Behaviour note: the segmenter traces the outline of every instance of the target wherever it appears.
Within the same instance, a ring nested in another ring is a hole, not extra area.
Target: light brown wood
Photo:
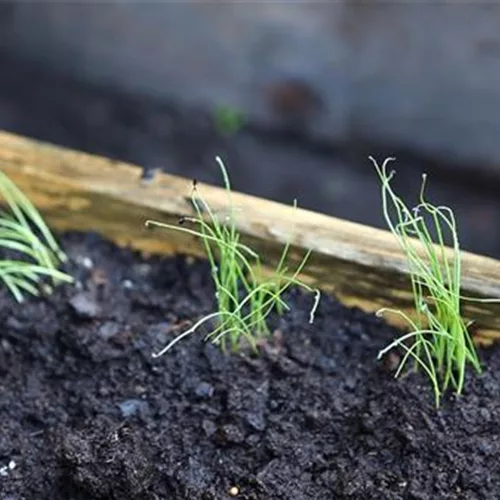
[[[143,223],[148,219],[175,223],[180,216],[193,214],[189,199],[191,180],[160,173],[148,186],[141,183],[141,170],[135,166],[34,141],[0,131],[0,167],[38,207],[52,227],[58,230],[93,230],[101,233],[118,243],[151,253],[184,253],[202,256],[202,247],[197,239],[178,232],[146,229]],[[293,243],[292,262],[298,262],[305,249],[312,248],[313,255],[306,269],[305,279],[327,291],[332,292],[345,303],[373,312],[382,306],[395,306],[411,314],[412,304],[405,259],[391,233],[377,229],[238,193],[232,193],[232,202],[236,209],[237,227],[249,244],[258,250],[267,264],[273,265],[288,239]],[[463,295],[479,297],[500,297],[500,262],[493,259],[463,252]],[[475,336],[478,341],[486,343],[500,337],[500,304],[494,303],[463,303],[464,316],[475,321]],[[200,189],[214,211],[222,215],[228,208],[227,192],[223,189],[201,184]]]

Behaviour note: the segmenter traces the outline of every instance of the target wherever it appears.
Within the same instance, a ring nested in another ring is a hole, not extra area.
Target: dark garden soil
[[[482,376],[469,378],[467,394],[458,401],[449,396],[439,412],[433,408],[432,396],[424,380],[415,374],[398,381],[392,377],[395,362],[376,362],[376,354],[396,333],[378,318],[344,307],[331,297],[323,297],[314,325],[307,324],[311,297],[294,291],[289,298],[294,309],[284,318],[276,319],[274,341],[262,345],[258,356],[247,352],[224,356],[216,347],[203,343],[197,333],[157,360],[150,355],[190,321],[211,310],[213,297],[206,265],[181,258],[144,258],[91,235],[69,234],[62,239],[71,259],[69,268],[79,279],[77,286],[61,289],[49,298],[29,299],[21,308],[2,291],[0,299],[0,486],[2,500],[164,499],[221,500],[230,498],[251,499],[329,500],[334,499],[500,499],[500,348],[480,353],[487,368]]]

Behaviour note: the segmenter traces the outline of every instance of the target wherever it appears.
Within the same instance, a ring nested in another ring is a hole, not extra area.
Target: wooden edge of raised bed
[[[181,215],[193,214],[189,198],[192,181],[161,173],[148,185],[141,182],[142,170],[135,166],[38,142],[0,131],[0,167],[38,207],[55,230],[90,230],[99,232],[121,245],[125,245],[150,253],[202,255],[202,246],[197,239],[178,232],[146,229],[143,223],[148,219],[175,223]],[[388,232],[286,205],[234,192],[231,199],[236,209],[237,227],[251,245],[260,252],[266,263],[273,265],[288,239],[294,244],[290,259],[296,264],[307,248],[313,249],[313,254],[303,277],[326,291],[332,292],[345,303],[372,313],[382,306],[394,306],[411,314],[412,303],[405,259],[392,234]],[[479,297],[500,297],[500,262],[493,259],[463,252],[463,295]],[[500,337],[500,303],[463,303],[463,311],[466,318],[475,321],[474,334],[477,341],[487,344]],[[228,206],[227,193],[221,188],[204,185],[199,187],[213,210],[222,215]],[[387,316],[388,320],[398,324],[398,318]]]

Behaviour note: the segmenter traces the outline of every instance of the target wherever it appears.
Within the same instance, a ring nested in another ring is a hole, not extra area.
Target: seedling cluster
[[[195,213],[195,217],[183,217],[177,226],[148,220],[145,224],[150,227],[155,226],[194,235],[202,240],[211,271],[217,304],[217,310],[199,320],[190,328],[175,338],[155,356],[161,356],[169,350],[179,341],[197,330],[205,323],[216,321],[216,327],[208,334],[207,339],[225,350],[229,347],[233,352],[240,347],[243,339],[255,350],[258,341],[270,333],[267,321],[273,309],[281,313],[289,308],[283,297],[284,292],[293,284],[314,293],[314,302],[310,314],[310,323],[314,321],[314,314],[320,299],[320,293],[302,281],[299,277],[310,255],[310,250],[305,254],[295,271],[290,272],[287,266],[290,244],[286,245],[276,268],[270,276],[264,276],[261,258],[256,251],[241,242],[241,234],[236,230],[235,209],[232,201],[230,180],[223,162],[217,158],[223,177],[228,199],[228,208],[226,213],[222,215],[215,213],[203,197],[194,181],[192,189],[191,200]],[[185,227],[189,223],[194,227]]]
[[[466,368],[469,364],[477,373],[481,373],[481,365],[472,339],[461,313],[461,258],[456,223],[453,212],[449,207],[432,205],[425,197],[426,178],[424,174],[420,192],[419,202],[412,210],[397,196],[391,184],[395,171],[387,172],[387,166],[393,159],[389,158],[380,166],[371,158],[381,182],[383,214],[390,230],[396,238],[407,259],[411,283],[415,313],[412,318],[403,311],[385,308],[380,310],[378,314],[389,313],[400,315],[409,326],[410,332],[397,339],[379,353],[379,358],[394,348],[401,348],[404,353],[396,373],[397,378],[409,360],[413,360],[415,369],[422,369],[429,378],[433,389],[436,405],[439,406],[442,394],[450,385],[459,396],[463,391]],[[447,242],[451,248],[446,248]]]
[[[61,282],[71,282],[72,278],[58,269],[59,264],[67,259],[61,250],[51,232],[34,206],[5,174],[0,171],[0,194],[10,210],[0,210],[0,247],[16,255],[16,257],[0,259],[0,278],[18,302],[22,302],[25,294],[39,295],[40,286],[43,282],[45,290],[50,291],[51,287],[42,278],[50,278],[53,284],[57,284]]]

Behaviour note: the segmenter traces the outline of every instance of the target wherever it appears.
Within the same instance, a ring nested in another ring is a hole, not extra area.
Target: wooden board
[[[169,254],[179,252],[202,256],[202,247],[197,239],[178,232],[146,229],[143,223],[148,219],[174,223],[183,215],[193,214],[189,199],[191,180],[160,173],[149,185],[141,182],[141,169],[128,164],[65,149],[0,132],[0,167],[40,209],[51,226],[58,230],[92,230],[102,233],[121,245],[127,245],[146,252]],[[292,260],[298,262],[305,249],[312,248],[313,255],[307,268],[305,278],[323,289],[335,293],[345,304],[358,306],[366,311],[375,311],[382,306],[395,306],[411,313],[412,305],[405,259],[394,238],[389,232],[234,192],[231,199],[236,209],[237,226],[247,242],[260,252],[266,263],[273,265],[289,238],[293,245]],[[493,259],[463,252],[463,294],[469,296],[500,297],[500,262]],[[500,336],[500,304],[463,303],[464,316],[475,321],[475,335],[478,342],[488,343]],[[223,189],[201,184],[200,189],[213,210],[221,214],[228,208],[227,194]]]

